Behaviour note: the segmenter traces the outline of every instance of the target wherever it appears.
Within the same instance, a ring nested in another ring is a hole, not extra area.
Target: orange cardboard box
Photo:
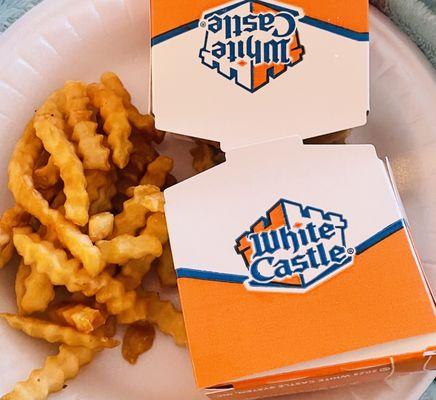
[[[371,145],[350,146],[302,145],[301,139],[294,137],[228,151],[225,163],[166,190],[166,210],[176,271],[197,384],[212,398],[247,399],[321,389],[390,377],[394,374],[431,369],[435,365],[433,357],[436,346],[436,322],[434,301],[413,246],[401,204],[384,163],[378,159]]]

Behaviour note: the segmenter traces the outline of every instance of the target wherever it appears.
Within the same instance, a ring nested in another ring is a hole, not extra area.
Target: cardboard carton
[[[304,138],[320,135],[365,124],[369,107],[368,80],[368,2],[364,0],[352,1],[322,0],[287,0],[282,2],[257,0],[237,0],[229,3],[221,0],[151,0],[152,42],[152,107],[158,127],[163,130],[220,141],[224,150],[232,148],[296,134]]]
[[[197,384],[202,388],[231,385],[207,391],[214,398],[257,398],[389,377],[396,371],[422,370],[431,367],[431,355],[436,343],[436,325],[434,302],[412,244],[406,220],[384,163],[378,159],[372,146],[366,145],[304,145],[296,137],[247,147],[228,152],[226,162],[165,191],[167,203],[166,210],[173,254]]]
[[[152,26],[152,102],[157,128],[197,138],[219,141],[226,152],[226,162],[166,190],[166,215],[197,386],[211,398],[255,399],[388,378],[394,374],[435,368],[436,323],[434,302],[411,239],[406,218],[387,163],[378,159],[373,146],[348,146],[302,145],[302,139],[364,124],[368,110],[368,5],[366,1],[253,0],[226,2],[218,0],[185,1],[151,0]]]

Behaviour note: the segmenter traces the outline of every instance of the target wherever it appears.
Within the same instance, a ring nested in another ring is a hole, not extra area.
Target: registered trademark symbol
[[[348,250],[347,248],[347,253],[351,255],[352,254],[354,254],[355,250],[353,248],[349,248]]]
[[[205,26],[206,28],[206,22],[205,21],[201,21],[200,23],[200,27],[204,28]]]

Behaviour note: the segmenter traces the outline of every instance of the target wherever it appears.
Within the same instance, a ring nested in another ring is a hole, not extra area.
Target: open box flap
[[[299,137],[285,139],[236,149],[226,154],[226,162],[166,190],[166,213],[191,353],[198,385],[204,387],[231,381],[245,376],[339,353],[436,331],[434,307],[418,266],[391,183],[384,164],[369,145],[338,146],[304,145]]]
[[[204,0],[180,4],[178,0],[151,0],[152,34],[153,111],[158,129],[221,142],[222,149],[226,151],[240,146],[296,135],[306,138],[363,125],[369,108],[369,64],[368,1],[360,0],[346,3],[335,0],[316,2],[309,0],[241,0],[228,2],[224,0]]]
[[[243,380],[230,385],[225,385],[205,390],[205,394],[211,399],[222,399],[241,400],[252,399],[254,394],[258,398],[271,398],[271,396],[287,395],[297,393],[332,389],[347,385],[363,384],[377,380],[384,380],[400,374],[408,374],[415,372],[429,371],[436,369],[435,348],[433,347],[425,351],[421,350],[409,353],[395,354],[388,356],[323,366],[286,373],[279,373],[275,375]]]

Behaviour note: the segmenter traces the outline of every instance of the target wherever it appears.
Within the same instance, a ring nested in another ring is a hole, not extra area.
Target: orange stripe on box
[[[305,0],[282,0],[281,3],[302,8],[307,16],[358,32],[368,32],[368,2],[361,0],[325,0],[321,1]],[[208,10],[228,3],[227,1],[219,0],[151,0],[152,32],[153,38],[159,35],[191,22],[200,19],[203,12]]]
[[[190,344],[190,350],[195,366],[198,387],[207,387],[231,381],[244,376],[381,343],[436,331],[436,321],[429,297],[409,245],[405,232],[400,230],[355,258],[355,264],[306,294],[249,292],[243,285],[186,278],[179,278],[179,285]]]
[[[390,377],[392,373],[397,374],[423,371],[423,366],[428,366],[432,360],[430,355],[425,357],[424,353],[435,348],[428,348],[419,352],[404,354],[392,357],[385,357],[328,366],[285,373],[236,382],[232,385],[234,389],[226,392],[226,396],[221,397],[222,392],[212,393],[208,396],[212,399],[217,398],[240,400],[252,397],[252,393],[260,393],[260,397],[266,397],[328,389],[334,387],[352,384],[359,384],[376,380],[382,380]]]

